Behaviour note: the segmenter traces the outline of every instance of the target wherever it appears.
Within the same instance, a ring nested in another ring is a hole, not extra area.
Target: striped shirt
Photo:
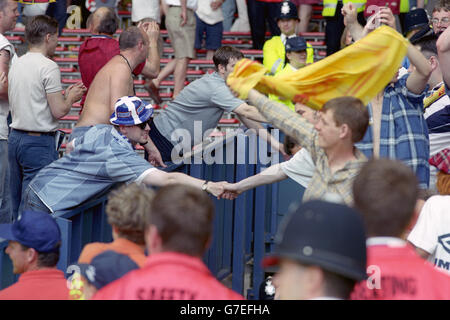
[[[135,152],[129,140],[118,132],[113,126],[101,124],[92,127],[81,137],[76,139],[74,151],[41,169],[29,185],[43,203],[53,212],[64,210],[77,206],[92,198],[106,193],[114,186],[119,183],[129,183],[133,182],[140,183],[151,170],[156,170],[145,159]]]
[[[354,154],[356,159],[346,163],[344,167],[338,170],[333,173],[329,165],[327,156],[325,152],[318,144],[318,135],[313,125],[299,115],[293,112],[281,104],[265,99],[259,99],[255,105],[267,120],[287,134],[297,140],[304,148],[308,150],[315,165],[316,169],[306,190],[303,197],[303,201],[315,199],[320,199],[337,202],[343,202],[348,205],[353,205],[353,198],[352,187],[354,179],[367,159],[362,152],[355,148]]]
[[[379,154],[380,158],[388,158],[400,160],[407,165],[414,171],[419,182],[419,188],[428,189],[429,182],[430,170],[428,161],[430,152],[428,132],[428,128],[423,113],[423,102],[424,94],[418,95],[409,91],[406,86],[406,81],[409,75],[405,75],[392,86],[390,85],[385,88],[382,108],[380,134],[380,147]],[[373,155],[373,131],[372,127],[373,119],[373,113],[371,103],[368,107],[370,118],[369,127],[361,142],[355,145],[370,159]]]

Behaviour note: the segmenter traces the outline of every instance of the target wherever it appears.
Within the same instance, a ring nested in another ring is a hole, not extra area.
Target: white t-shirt
[[[302,148],[289,160],[284,162],[280,164],[281,168],[286,175],[290,178],[304,187],[307,188],[308,185],[315,171],[315,165],[308,151],[304,148]]]
[[[213,0],[198,0],[198,9],[197,7],[196,13],[199,18],[199,19],[208,24],[212,25],[224,20],[222,10],[222,8],[220,7],[214,11],[211,7],[211,2],[213,2]]]
[[[160,11],[159,0],[132,0],[132,8],[131,13],[132,21],[137,22],[145,18],[150,18],[160,23],[161,23]]]
[[[416,224],[408,237],[408,241],[430,254],[429,260],[438,268],[443,269],[450,273],[450,196],[441,196],[434,196],[427,200],[421,212]]]
[[[55,131],[58,127],[58,119],[54,118],[51,112],[47,99],[47,94],[54,93],[62,91],[60,70],[57,64],[40,53],[33,52],[29,52],[17,59],[11,67],[8,78],[9,84],[9,100],[12,116],[11,128],[28,131],[47,132]]]
[[[9,105],[8,101],[2,100],[0,100],[0,140],[6,140],[8,137],[8,133],[7,118],[9,111]],[[14,60],[17,58],[15,52],[13,45],[2,35],[0,33],[0,50],[5,50],[9,51],[10,55],[10,66]]]

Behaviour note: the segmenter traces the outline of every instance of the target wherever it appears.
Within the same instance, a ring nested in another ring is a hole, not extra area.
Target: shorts
[[[169,6],[165,22],[169,37],[170,37],[172,46],[174,50],[175,58],[179,59],[184,58],[195,58],[194,49],[195,36],[195,32],[196,22],[194,13],[191,9],[187,9],[187,19],[186,24],[182,27],[180,26],[181,22],[181,7],[177,6]]]
[[[202,49],[202,44],[205,33],[206,37],[205,48],[208,50],[215,50],[221,47],[222,38],[223,30],[223,25],[222,21],[212,25],[208,24],[203,21],[196,15],[196,32],[195,45],[195,49]]]
[[[297,7],[297,9],[300,5],[307,4],[312,5],[316,4],[320,4],[323,2],[320,0],[291,0],[291,2],[295,4]]]

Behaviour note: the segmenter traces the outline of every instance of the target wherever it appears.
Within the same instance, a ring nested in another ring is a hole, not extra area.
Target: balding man
[[[120,53],[119,42],[112,37],[117,30],[119,21],[114,9],[106,7],[100,7],[93,13],[89,17],[87,24],[93,36],[84,41],[80,47],[78,62],[82,79],[85,86],[89,88],[96,75],[103,66],[112,58]],[[158,75],[160,68],[160,55],[157,49],[157,44],[159,36],[159,28],[156,22],[142,24],[146,28],[149,39],[149,50],[147,58],[132,71],[135,76],[141,74],[150,79],[154,78]],[[84,106],[86,95],[82,99],[81,105]]]

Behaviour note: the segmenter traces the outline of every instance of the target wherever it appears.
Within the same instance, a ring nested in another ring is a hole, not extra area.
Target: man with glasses
[[[200,180],[178,172],[168,173],[159,170],[150,165],[146,160],[134,151],[135,145],[147,143],[150,129],[149,122],[153,113],[153,108],[136,97],[124,96],[116,102],[115,109],[110,118],[111,125],[99,124],[92,127],[84,134],[73,141],[74,149],[71,153],[43,168],[30,183],[25,193],[25,210],[31,208],[35,210],[52,213],[73,208],[93,198],[102,196],[119,184],[135,182],[139,184],[143,183],[148,186],[163,186],[177,183],[188,185],[216,196],[220,195],[223,190],[222,183],[217,183]]]
[[[450,2],[446,1],[440,1],[434,8],[432,13],[432,17],[431,21],[433,26],[433,29],[436,35],[440,35],[449,25],[450,17]]]

